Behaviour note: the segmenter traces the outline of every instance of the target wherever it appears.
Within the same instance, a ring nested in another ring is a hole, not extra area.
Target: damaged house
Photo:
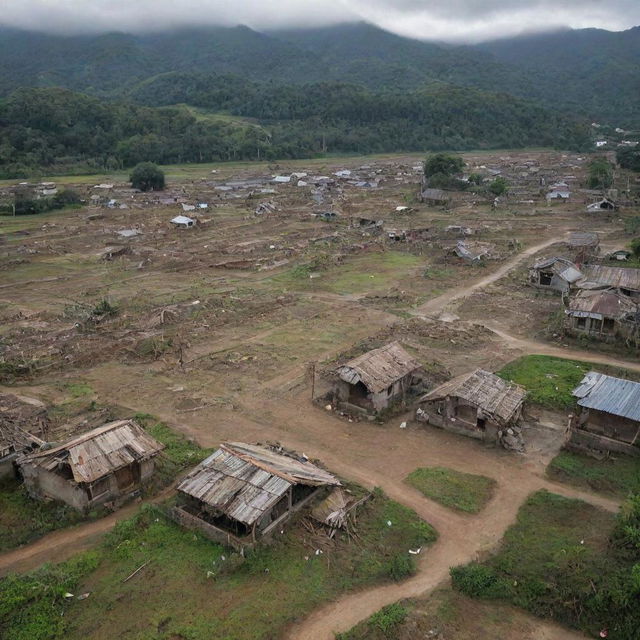
[[[529,270],[529,283],[533,286],[540,289],[557,291],[564,294],[569,292],[572,285],[583,277],[582,274],[575,264],[564,258],[554,256],[536,262]]]
[[[596,213],[604,211],[614,211],[618,209],[618,205],[612,200],[605,197],[600,200],[596,202],[590,204],[586,206],[586,211],[590,213]]]
[[[297,511],[307,504],[325,487],[339,486],[340,482],[336,477],[311,463],[305,458],[286,452],[282,448],[238,443],[225,443],[184,478],[178,486],[178,505],[172,509],[172,517],[182,525],[199,531],[212,540],[240,549],[254,546],[259,539],[264,539],[277,530]]]
[[[523,388],[482,369],[479,369],[454,378],[429,392],[420,399],[416,419],[455,433],[476,438],[486,442],[501,442],[508,448],[521,449],[520,430],[518,423],[522,413],[526,393]]]
[[[599,237],[597,233],[589,232],[571,232],[564,243],[567,248],[572,261],[581,265],[598,256],[600,250],[599,245]]]
[[[640,383],[614,377],[591,371],[587,373],[579,385],[573,391],[573,395],[577,400],[578,410],[571,420],[571,434],[567,448],[601,454],[605,453],[618,452],[636,456],[640,455],[639,443],[640,427]]]
[[[393,342],[383,347],[372,350],[344,364],[336,370],[337,377],[333,392],[334,404],[337,408],[358,414],[369,415],[374,414],[396,403],[404,402],[408,395],[417,395],[425,390],[424,370],[421,364],[404,350],[398,342]]]
[[[585,289],[579,291],[571,298],[565,311],[565,330],[569,333],[575,335],[587,335],[606,341],[612,341],[618,339],[633,339],[637,340],[640,336],[640,300],[634,300],[615,289],[602,289],[589,290]]]
[[[164,447],[131,419],[112,422],[87,432],[61,445],[31,453],[18,459],[17,463],[29,494],[34,498],[59,500],[83,512],[104,503],[125,498],[141,488],[152,476],[154,469],[154,459]]]
[[[444,191],[444,190],[432,188],[424,188],[420,194],[420,200],[428,205],[437,206],[448,206],[451,201],[451,195]]]
[[[46,432],[48,421],[47,411],[43,403],[35,399],[18,397],[12,394],[0,394],[0,478],[9,475],[15,475],[15,462],[18,457],[40,447],[45,442],[37,436],[43,436]]]
[[[589,289],[607,287],[616,288],[624,295],[634,298],[640,298],[640,269],[624,267],[617,267],[602,265],[591,264],[585,265],[582,269],[584,279],[578,283],[579,288]]]

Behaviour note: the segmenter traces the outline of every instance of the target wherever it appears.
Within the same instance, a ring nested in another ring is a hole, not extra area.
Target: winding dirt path
[[[449,567],[468,562],[494,548],[513,521],[522,503],[531,492],[544,488],[571,497],[579,498],[609,510],[617,510],[617,502],[551,482],[544,477],[545,460],[533,461],[492,449],[487,450],[476,442],[442,432],[413,428],[398,431],[395,421],[382,428],[368,423],[349,424],[322,410],[308,405],[308,390],[291,391],[291,384],[281,387],[290,375],[295,383],[303,378],[305,370],[298,364],[280,379],[252,395],[239,398],[244,409],[225,420],[214,407],[189,415],[189,425],[180,426],[183,418],[168,400],[150,390],[143,394],[140,387],[124,377],[119,384],[97,388],[104,400],[126,402],[142,411],[149,411],[197,439],[204,446],[213,446],[226,439],[237,437],[238,425],[242,425],[243,437],[261,440],[280,440],[312,457],[320,458],[336,473],[369,487],[379,486],[392,498],[413,509],[440,532],[439,541],[419,556],[417,574],[407,581],[352,593],[319,609],[289,630],[286,636],[289,640],[333,640],[334,632],[345,631],[386,605],[406,597],[424,596],[449,578]],[[494,497],[480,514],[473,516],[455,513],[426,498],[402,481],[417,466],[439,465],[495,478],[499,482]],[[31,569],[45,562],[64,560],[79,550],[89,547],[118,521],[129,516],[138,506],[132,505],[101,520],[51,534],[32,544],[0,556],[0,574]],[[502,278],[526,258],[559,241],[557,235],[517,254],[491,274],[439,296],[411,311],[415,316],[436,316],[454,302]],[[587,352],[567,350],[513,337],[489,323],[487,327],[510,346],[525,353],[546,353],[640,370],[640,365]],[[564,637],[554,626],[540,621],[541,637],[552,639],[581,637],[563,629]],[[195,358],[204,355],[194,348],[189,355]]]

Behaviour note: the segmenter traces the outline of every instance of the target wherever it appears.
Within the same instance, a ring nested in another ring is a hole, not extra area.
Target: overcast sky
[[[539,31],[565,26],[576,28],[597,27],[612,30],[621,30],[640,24],[640,0],[1,0],[0,25],[67,33],[102,32],[112,30],[136,32],[165,29],[173,26],[245,24],[255,29],[328,25],[347,21],[364,20],[399,34],[418,38],[454,41],[478,41],[504,35],[513,35],[526,31]]]

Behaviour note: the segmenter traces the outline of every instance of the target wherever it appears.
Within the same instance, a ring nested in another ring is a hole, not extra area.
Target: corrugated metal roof
[[[636,307],[630,299],[614,290],[609,289],[607,290],[582,290],[572,297],[568,305],[567,314],[578,317],[592,317],[603,316],[611,318],[617,318],[636,312]]]
[[[479,369],[470,373],[464,374],[453,379],[436,388],[421,398],[420,403],[424,402],[443,399],[449,396],[460,398],[477,406],[484,412],[495,417],[498,423],[506,423],[515,415],[520,408],[526,396],[526,391],[517,384],[506,381],[492,373]]]
[[[309,462],[301,461],[267,447],[237,443],[225,443],[184,478],[178,486],[178,490],[224,513],[228,516],[249,526],[253,525],[266,512],[275,505],[291,486],[298,484],[314,486],[341,485],[337,478]]]
[[[92,430],[57,447],[25,456],[20,460],[18,464],[33,464],[49,470],[54,470],[62,460],[70,465],[75,482],[92,482],[136,461],[147,459],[159,453],[164,447],[132,420],[119,420]]]
[[[622,288],[640,292],[640,269],[624,267],[617,267],[602,265],[586,265],[582,269],[585,283],[590,282],[617,288]]]
[[[535,270],[549,269],[567,282],[572,283],[583,277],[583,275],[575,264],[569,260],[561,257],[555,256],[543,259],[535,263],[531,268]]]
[[[574,397],[578,398],[578,405],[583,407],[597,410],[636,421],[640,421],[640,383],[614,377],[591,371],[586,374],[579,386],[573,390]]]
[[[373,393],[379,393],[394,383],[408,375],[422,368],[421,364],[404,350],[398,342],[393,342],[383,347],[372,350],[348,362],[337,369],[337,373],[340,378],[350,384],[361,382]]]

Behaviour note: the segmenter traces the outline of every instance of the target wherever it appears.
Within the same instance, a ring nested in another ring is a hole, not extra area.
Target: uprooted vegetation
[[[611,640],[628,640],[640,635],[640,617],[636,603],[638,588],[637,569],[640,558],[640,499],[635,495],[618,516],[578,500],[566,498],[541,490],[530,496],[519,512],[516,524],[507,530],[497,553],[483,562],[453,568],[451,572],[454,587],[470,597],[502,600],[523,608],[541,617],[550,617],[595,636],[603,632]]]
[[[380,582],[403,579],[415,571],[409,549],[427,545],[435,539],[435,531],[411,511],[377,493],[359,508],[356,525],[350,534],[339,532],[332,538],[305,528],[302,520],[280,535],[271,546],[264,546],[244,558],[170,522],[158,507],[145,506],[137,516],[119,523],[95,552],[55,567],[45,567],[33,573],[0,580],[0,625],[16,640],[51,640],[57,638],[110,638],[123,636],[206,639],[214,635],[232,640],[263,640],[280,636],[287,625],[319,605],[348,590]],[[141,566],[140,572],[125,582]],[[75,595],[65,597],[67,591]]]

